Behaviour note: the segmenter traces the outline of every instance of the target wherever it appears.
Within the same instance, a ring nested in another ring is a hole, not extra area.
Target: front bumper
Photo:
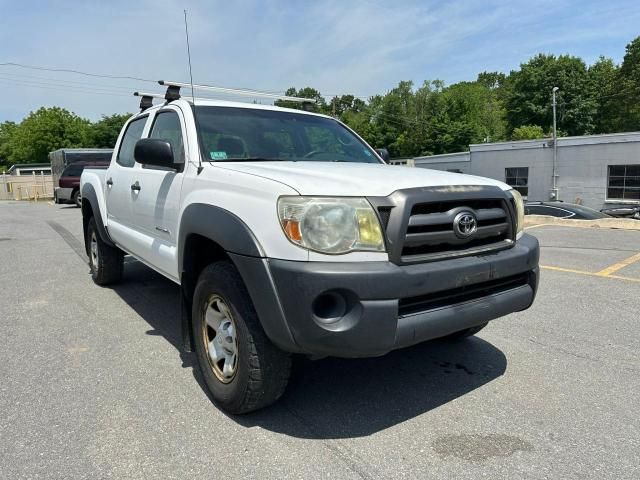
[[[336,263],[328,262],[298,262],[231,255],[244,279],[266,333],[277,346],[288,351],[320,356],[361,357],[378,356],[393,350],[450,334],[529,307],[535,298],[539,275],[538,265],[539,249],[537,238],[524,234],[513,248],[489,254],[403,266],[388,262]]]
[[[56,187],[55,190],[55,194],[54,192],[55,198],[59,201],[70,201],[72,197],[73,188],[60,187]]]

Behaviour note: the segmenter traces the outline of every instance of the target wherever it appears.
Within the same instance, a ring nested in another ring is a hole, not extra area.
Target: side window
[[[560,208],[548,206],[536,206],[534,207],[530,207],[531,214],[543,215],[562,218],[567,218],[573,215],[572,213],[566,210]]]
[[[134,154],[135,144],[141,137],[147,118],[147,116],[140,118],[133,121],[128,125],[121,143],[117,158],[116,160],[119,165],[126,167],[132,167],[135,163]]]
[[[157,113],[149,138],[165,140],[171,144],[176,162],[180,163],[184,163],[184,149],[182,131],[178,114],[173,111],[165,111],[158,114]]]

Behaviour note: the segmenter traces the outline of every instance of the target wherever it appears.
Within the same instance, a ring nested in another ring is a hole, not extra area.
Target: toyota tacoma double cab
[[[144,108],[125,123],[107,170],[85,168],[81,178],[83,229],[91,276],[98,286],[118,282],[123,274],[123,255],[131,255],[180,286],[182,340],[185,350],[194,351],[206,385],[216,405],[237,415],[265,407],[280,398],[287,384],[293,354],[311,357],[372,357],[439,337],[462,337],[475,334],[491,320],[529,308],[535,298],[539,279],[537,239],[523,232],[524,205],[519,193],[500,181],[475,176],[390,165],[354,131],[336,119],[309,111],[180,96],[178,87],[169,85],[164,102]]]

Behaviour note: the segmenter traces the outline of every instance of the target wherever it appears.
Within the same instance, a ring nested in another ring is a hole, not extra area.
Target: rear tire
[[[455,332],[444,337],[442,337],[446,340],[453,341],[459,341],[463,339],[476,334],[480,331],[487,326],[488,322],[477,326],[456,332]]]
[[[121,280],[123,272],[123,253],[120,249],[107,245],[101,238],[96,226],[95,217],[92,217],[88,223],[86,240],[87,242],[87,253],[89,257],[89,264],[92,278],[95,283],[102,286],[115,283]]]
[[[229,413],[242,414],[257,410],[273,403],[284,393],[290,375],[291,365],[291,356],[273,345],[263,330],[247,290],[236,268],[228,261],[220,261],[207,266],[200,275],[193,296],[192,331],[198,363],[204,380],[216,404]]]
[[[81,197],[80,192],[81,191],[77,190],[73,193],[72,197],[72,201],[77,207],[81,207]]]

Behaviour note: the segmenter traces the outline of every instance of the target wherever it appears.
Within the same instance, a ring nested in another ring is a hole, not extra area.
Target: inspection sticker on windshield
[[[227,155],[225,151],[211,151],[210,154],[210,158],[213,160],[220,160],[227,159]]]

